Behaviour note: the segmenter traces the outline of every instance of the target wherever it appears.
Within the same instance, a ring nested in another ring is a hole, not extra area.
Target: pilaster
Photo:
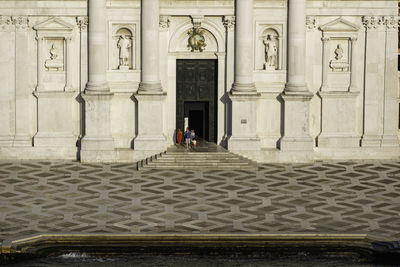
[[[29,66],[32,52],[30,49],[29,41],[29,21],[28,17],[22,16],[11,17],[15,26],[15,47],[16,51],[15,56],[15,62],[16,66],[15,71],[15,119],[15,136],[13,146],[32,146],[32,143],[30,129],[30,97],[32,96],[33,86],[29,82],[28,68],[25,66]]]
[[[363,19],[366,34],[365,63],[364,108],[364,126],[361,144],[364,147],[380,147],[383,133],[383,122],[385,79],[385,48],[384,50],[386,35],[385,27],[383,24],[383,18],[376,16],[365,16]]]
[[[382,147],[399,147],[398,126],[399,110],[397,100],[398,82],[399,84],[397,65],[398,67],[398,51],[397,42],[398,36],[399,18],[395,16],[384,17],[384,24],[386,27],[386,32],[385,77],[384,108],[384,115],[382,143],[381,142]]]

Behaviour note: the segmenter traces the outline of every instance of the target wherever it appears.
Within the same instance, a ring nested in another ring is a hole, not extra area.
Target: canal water
[[[100,267],[151,266],[171,266],[175,267],[186,266],[193,267],[202,266],[211,267],[216,266],[220,267],[245,266],[251,267],[266,266],[281,267],[279,266],[296,267],[310,266],[315,267],[321,266],[324,267],[340,267],[351,266],[355,267],[390,266],[397,266],[395,265],[378,265],[367,263],[358,262],[358,258],[349,256],[316,257],[312,257],[305,255],[299,255],[282,258],[269,259],[265,258],[259,258],[255,257],[249,258],[230,256],[204,256],[182,255],[138,254],[105,256],[99,255],[92,255],[84,253],[69,253],[52,257],[32,259],[11,263],[7,263],[3,266],[13,266],[20,267],[24,266],[35,267],[62,267],[66,266],[87,267]]]

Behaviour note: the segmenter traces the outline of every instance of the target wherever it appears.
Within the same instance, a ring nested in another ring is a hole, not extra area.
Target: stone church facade
[[[315,160],[342,159],[396,158],[400,155],[398,129],[399,117],[397,56],[398,36],[398,2],[389,0],[372,1],[282,0],[104,0],[43,1],[0,0],[0,159],[78,159],[84,162],[134,162],[163,151],[174,143],[176,129],[188,126],[196,129],[198,135],[231,151],[261,162],[301,162]]]

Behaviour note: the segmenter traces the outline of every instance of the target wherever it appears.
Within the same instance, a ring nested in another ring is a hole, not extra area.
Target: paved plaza
[[[262,233],[358,233],[375,235],[393,240],[400,240],[400,161],[318,162],[311,164],[260,164],[258,171],[238,170],[147,170],[137,171],[135,164],[83,164],[76,162],[4,162],[0,163],[0,240],[10,239],[42,233],[85,233],[89,234],[108,233]]]

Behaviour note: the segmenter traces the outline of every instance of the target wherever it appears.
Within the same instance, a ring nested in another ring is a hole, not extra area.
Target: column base
[[[161,135],[162,136],[142,136],[138,135],[134,140],[134,150],[149,151],[165,151],[167,148],[167,144],[165,136]]]
[[[35,147],[76,147],[76,139],[74,135],[51,133],[38,133],[38,134],[34,136],[33,141]]]
[[[256,137],[232,137],[228,139],[228,149],[231,151],[259,151],[261,148],[261,142],[259,138],[255,136]]]
[[[11,147],[13,145],[14,137],[13,135],[0,135],[0,147]]]
[[[399,147],[399,137],[396,135],[384,135],[382,136],[381,145],[383,147]]]
[[[134,145],[133,143],[134,150],[143,151],[153,151],[155,153],[167,150],[167,141],[164,135],[164,124],[163,107],[166,96],[166,93],[161,91],[140,91],[135,96],[138,102],[138,136],[134,140]],[[143,84],[143,86],[147,86],[149,84]]]
[[[341,148],[356,147],[360,147],[360,136],[347,136],[327,135],[321,135],[317,137],[318,143],[318,147],[335,148]]]
[[[229,96],[232,102],[232,136],[228,140],[227,146],[230,151],[257,151],[261,149],[261,142],[256,132],[257,130],[256,123],[257,125],[257,100],[260,94],[254,91],[253,92],[233,91]]]
[[[281,151],[297,151],[312,152],[314,145],[313,139],[309,136],[309,103],[313,95],[311,92],[285,92],[282,96],[284,103],[284,135],[280,141],[280,147]]]
[[[102,163],[111,162],[115,162],[116,158],[116,153],[114,149],[114,140],[109,137],[100,138],[102,137],[84,137],[81,142],[81,146],[80,157],[82,163],[88,163],[92,162],[97,163],[104,162]]]
[[[362,137],[361,142],[361,146],[364,147],[380,147],[382,142],[382,137],[379,135],[366,135]]]
[[[15,147],[27,147],[32,146],[32,140],[30,136],[28,135],[18,135],[18,134],[14,136],[13,145]]]
[[[284,136],[281,140],[280,143],[280,150],[283,151],[302,151],[306,152],[313,151],[314,143],[312,138],[308,136],[309,137],[305,136],[289,137]]]

